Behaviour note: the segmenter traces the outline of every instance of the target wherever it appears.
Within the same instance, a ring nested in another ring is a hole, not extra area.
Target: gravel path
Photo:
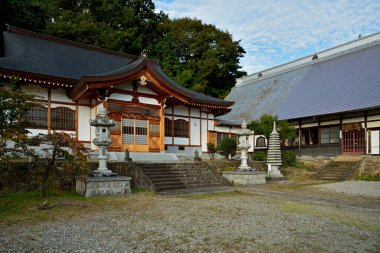
[[[322,190],[332,191],[340,193],[348,194],[353,195],[358,195],[376,197],[380,197],[380,182],[378,181],[373,182],[363,181],[347,181],[343,182],[333,183],[328,184],[324,184],[317,186],[316,187]]]
[[[0,252],[378,252],[380,248],[380,210],[370,210],[321,205],[249,193],[230,193],[213,194],[172,197],[142,194],[113,199],[115,206],[108,203],[107,210],[89,212],[86,208],[78,211],[75,217],[62,219],[57,221],[39,222],[32,224],[17,224],[0,227]]]

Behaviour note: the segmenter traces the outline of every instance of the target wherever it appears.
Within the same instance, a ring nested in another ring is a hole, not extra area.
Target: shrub
[[[283,166],[289,166],[296,167],[297,165],[296,158],[296,154],[294,152],[290,151],[286,151],[282,153],[282,158]]]
[[[207,143],[207,149],[210,159],[214,159],[215,153],[217,152],[217,148],[214,143]]]
[[[227,138],[226,136],[221,142],[218,149],[220,150],[221,154],[227,158],[228,158],[229,155],[233,156],[236,154],[237,146],[236,140],[232,138]]]
[[[262,151],[255,151],[253,155],[253,160],[256,161],[265,161],[267,160],[267,156],[266,152]]]
[[[359,176],[355,178],[356,180],[371,181],[380,181],[380,176],[378,175],[361,175],[363,176]]]

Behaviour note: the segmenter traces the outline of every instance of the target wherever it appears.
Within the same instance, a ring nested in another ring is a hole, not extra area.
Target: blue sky
[[[241,61],[242,69],[250,74],[315,53],[322,50],[356,39],[359,34],[365,36],[380,31],[380,0],[359,0],[354,1],[342,0],[154,0],[157,10],[161,10],[168,14],[170,18],[186,17],[197,18],[222,30],[226,30],[232,34],[234,40],[241,40],[241,44],[247,53]]]

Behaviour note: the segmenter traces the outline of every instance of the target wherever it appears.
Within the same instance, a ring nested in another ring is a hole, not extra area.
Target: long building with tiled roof
[[[247,121],[257,120],[264,114],[276,116],[279,120],[287,120],[298,129],[298,137],[286,144],[301,154],[315,155],[324,154],[330,155],[343,154],[379,154],[380,106],[380,32],[314,54],[309,56],[238,79],[236,85],[225,99],[235,101],[230,112],[217,118],[220,122],[219,132],[231,132],[227,126],[238,126],[243,118]]]

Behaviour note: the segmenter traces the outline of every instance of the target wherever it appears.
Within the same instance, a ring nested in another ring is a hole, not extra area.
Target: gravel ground
[[[343,182],[333,183],[327,184],[323,184],[318,186],[314,186],[322,190],[332,191],[340,193],[348,194],[353,195],[358,195],[374,197],[380,197],[380,182],[378,181],[371,182],[365,181],[347,181]]]
[[[357,207],[349,208],[313,204],[248,193],[223,193],[173,197],[145,194],[114,198],[108,204],[97,211],[88,211],[88,208],[79,209],[74,217],[42,222],[23,223],[0,226],[0,252],[380,252],[380,210],[368,210]],[[379,198],[369,198],[369,201],[379,201]]]

